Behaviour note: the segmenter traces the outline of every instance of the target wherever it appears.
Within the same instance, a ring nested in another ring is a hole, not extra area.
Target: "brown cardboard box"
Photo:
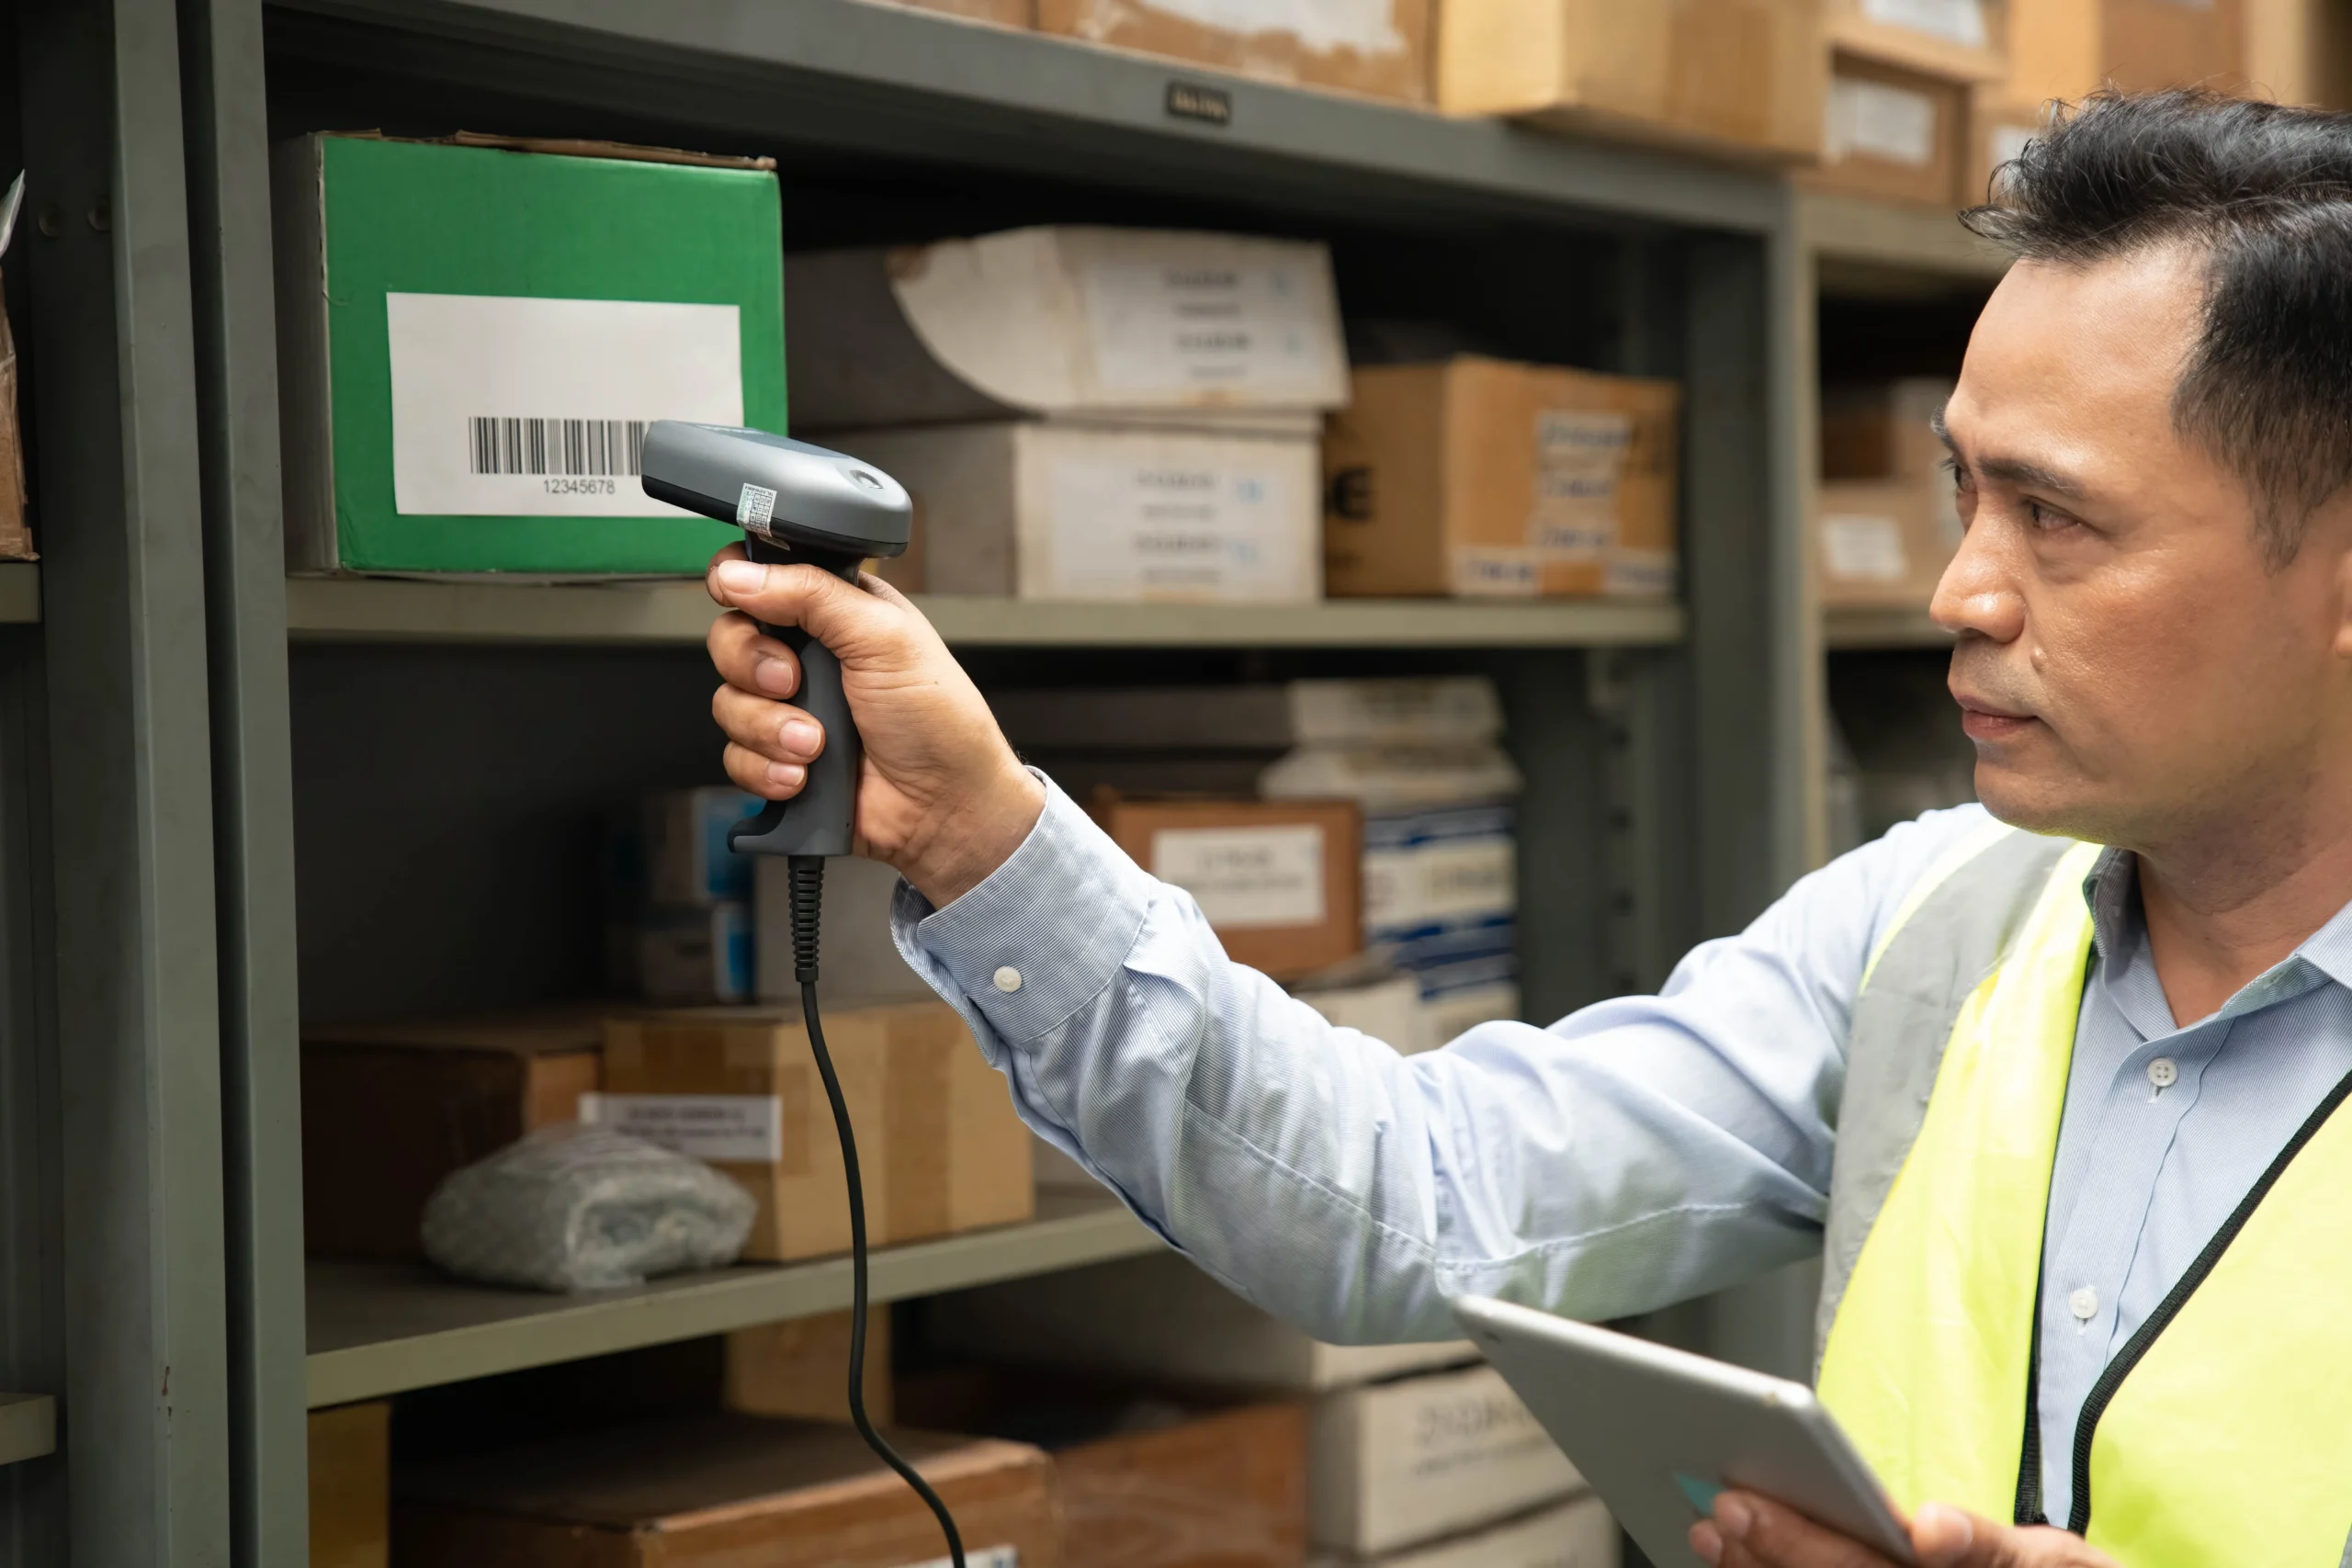
[[[849,1420],[846,1390],[852,1314],[844,1311],[736,1330],[726,1337],[723,1387],[727,1407],[749,1414],[838,1421]],[[889,1308],[877,1304],[868,1309],[863,1383],[864,1401],[871,1419],[887,1425],[894,1416]]]
[[[1325,591],[1342,595],[1661,596],[1674,588],[1679,389],[1672,383],[1464,356],[1439,365],[1369,367],[1354,373],[1354,402],[1329,421],[1325,449]]]
[[[761,1205],[742,1257],[749,1261],[785,1261],[841,1252],[850,1244],[842,1164],[831,1115],[798,1010],[714,1008],[656,1012],[608,1023],[605,1036],[605,1091],[597,1101],[596,1119],[706,1159],[746,1186]],[[858,1142],[870,1241],[888,1245],[1029,1219],[1035,1213],[1028,1134],[1014,1113],[1004,1080],[983,1060],[961,1018],[943,1001],[830,1007],[824,1021],[826,1037]]]
[[[1824,482],[1817,491],[1816,540],[1821,602],[1827,606],[1910,609],[1925,609],[1959,544],[1958,518],[1934,483],[1912,479]]]
[[[1955,388],[1951,378],[1922,377],[1893,381],[1829,386],[1823,390],[1820,418],[1822,449],[1820,478],[1830,480],[1900,479],[1951,485],[1945,468],[1947,450],[1931,423]]]
[[[1312,1560],[1311,1568],[1622,1568],[1621,1530],[1600,1499],[1588,1495],[1521,1514],[1505,1522],[1430,1544],[1371,1557],[1324,1553]]]
[[[919,1498],[843,1426],[724,1415],[614,1429],[402,1474],[396,1485],[396,1562],[403,1568],[497,1563],[498,1568],[900,1568],[945,1557],[937,1523]],[[1058,1502],[1051,1461],[1039,1450],[1010,1442],[900,1432],[891,1438],[956,1516],[971,1562],[1057,1568],[1060,1559]]]
[[[1826,144],[1821,167],[1802,173],[1800,182],[1815,190],[1950,208],[1957,204],[1967,160],[1966,139],[1970,90],[1967,83],[1839,51],[1833,60],[1826,116]]]
[[[1113,839],[1144,869],[1193,893],[1231,959],[1278,977],[1303,975],[1351,956],[1362,949],[1361,809],[1353,801],[1135,800],[1103,793],[1089,807]]]
[[[375,1402],[310,1412],[308,1418],[309,1560],[311,1568],[386,1568],[390,1559],[390,1403]]]
[[[1063,1568],[1298,1568],[1306,1554],[1306,1407],[1292,1402],[1243,1402],[1231,1395],[1107,1383],[990,1367],[956,1367],[911,1378],[907,1392],[909,1409],[923,1423],[1038,1443],[1053,1453],[1064,1513]]]
[[[1828,0],[1827,36],[1835,51],[1963,82],[1998,82],[2006,76],[2007,7],[2004,0]]]
[[[301,1089],[306,1249],[314,1256],[391,1259],[421,1258],[418,1225],[424,1202],[442,1178],[543,1125],[577,1119],[579,1098],[598,1087],[604,1006],[478,1017],[305,1027]]]
[[[1826,78],[1821,0],[1459,0],[1440,7],[1437,75],[1439,106],[1452,113],[1506,115],[1581,133],[1596,133],[1806,164],[1820,156]]]
[[[2001,166],[2020,155],[2025,142],[2042,129],[2044,111],[2041,103],[2021,103],[2007,96],[2006,83],[1981,84],[1973,91],[1968,135],[1968,163],[1960,194],[1961,205],[1969,206],[1989,201],[1993,176]]]
[[[1431,15],[1436,0],[1256,0],[1254,26],[1245,31],[1231,26],[1232,6],[1204,0],[1037,0],[1037,26],[1041,31],[1180,59],[1283,83],[1334,89],[1416,103],[1429,101]]]

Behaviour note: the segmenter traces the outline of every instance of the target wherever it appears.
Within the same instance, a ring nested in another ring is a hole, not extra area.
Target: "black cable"
[[[863,1384],[868,1298],[867,1239],[860,1169],[848,1111],[822,1032],[817,990],[819,945],[824,861],[822,856],[788,856],[790,925],[796,971],[810,1046],[832,1113],[843,1161],[850,1216],[853,1294],[848,1375],[848,1404],[853,1424],[866,1445],[918,1495],[934,1515],[944,1535],[953,1568],[967,1568],[963,1542],[948,1507],[923,1478],[875,1428],[865,1409]]]

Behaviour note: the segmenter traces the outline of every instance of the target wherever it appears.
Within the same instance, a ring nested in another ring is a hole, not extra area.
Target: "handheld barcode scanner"
[[[743,527],[750,558],[768,563],[810,562],[854,585],[864,558],[898,556],[907,548],[911,505],[905,489],[880,470],[845,455],[757,430],[662,421],[650,426],[641,455],[641,481],[647,496]],[[852,853],[856,787],[863,750],[843,695],[838,662],[831,653],[799,628],[762,627],[792,649],[802,665],[797,703],[825,729],[826,748],[809,765],[803,791],[790,802],[775,802],[730,833],[730,847],[746,853],[833,856]]]
[[[846,455],[753,429],[662,421],[649,427],[642,448],[640,482],[648,497],[743,527],[751,559],[777,565],[807,561],[855,585],[863,559],[900,555],[908,547],[911,505],[906,491],[886,473]],[[853,1294],[847,1397],[851,1416],[862,1438],[928,1505],[944,1529],[954,1568],[966,1568],[963,1546],[952,1517],[939,1496],[873,1427],[865,1407],[863,1367],[868,1297],[867,1244],[860,1170],[846,1106],[822,1033],[817,993],[823,859],[852,852],[863,745],[847,705],[838,659],[805,630],[763,625],[762,630],[793,649],[802,671],[796,704],[821,724],[827,739],[796,798],[774,803],[730,831],[729,846],[740,852],[789,857],[791,939],[806,1026],[842,1145],[851,1219]]]

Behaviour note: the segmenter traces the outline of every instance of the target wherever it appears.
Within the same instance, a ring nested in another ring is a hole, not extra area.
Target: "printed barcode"
[[[647,421],[476,416],[468,419],[470,473],[482,475],[609,476],[639,474]]]

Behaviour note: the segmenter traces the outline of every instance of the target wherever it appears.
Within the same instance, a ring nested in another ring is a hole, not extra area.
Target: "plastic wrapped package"
[[[426,1257],[456,1276],[481,1282],[569,1292],[637,1285],[661,1274],[723,1266],[734,1260],[745,1244],[757,1207],[752,1195],[729,1178],[703,1163],[609,1128],[564,1122],[542,1128],[445,1179],[425,1205],[421,1236]]]

